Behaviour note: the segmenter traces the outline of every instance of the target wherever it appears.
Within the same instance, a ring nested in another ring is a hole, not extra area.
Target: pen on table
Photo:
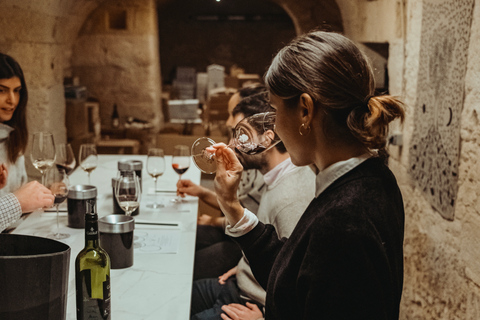
[[[139,221],[135,221],[135,224],[150,225],[170,226],[179,226],[179,224],[177,223],[171,223],[155,222]]]

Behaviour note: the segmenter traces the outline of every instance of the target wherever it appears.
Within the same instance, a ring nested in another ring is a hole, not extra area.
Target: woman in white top
[[[25,169],[24,153],[28,142],[28,131],[26,123],[26,107],[28,99],[28,94],[23,72],[19,64],[10,56],[0,53],[0,188],[0,195],[11,193],[27,182],[27,177]]]

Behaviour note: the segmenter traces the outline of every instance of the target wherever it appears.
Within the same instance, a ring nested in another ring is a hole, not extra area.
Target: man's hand
[[[190,180],[179,180],[177,183],[177,195],[179,195],[183,197],[185,197],[185,195],[195,196],[201,198],[205,192],[205,188],[194,183]]]
[[[37,181],[33,181],[26,184],[19,188],[14,194],[17,198],[21,206],[23,213],[31,212],[38,209],[42,208],[51,207],[54,201],[54,197],[51,191]]]
[[[236,275],[237,271],[237,267],[235,266],[224,274],[218,277],[219,278],[219,282],[221,285],[225,284],[227,279],[234,275]]]
[[[208,225],[213,226],[213,216],[206,214],[201,214],[197,219],[197,224],[200,225]]]
[[[6,186],[8,178],[8,171],[7,167],[3,162],[0,166],[0,189],[4,188]]]
[[[247,302],[245,307],[244,305],[234,303],[227,305],[222,306],[222,310],[226,313],[221,313],[221,318],[225,320],[256,320],[263,319],[263,313],[256,304],[251,303]]]
[[[197,224],[200,225],[207,225],[216,227],[220,228],[224,228],[225,217],[214,217],[210,215],[206,214],[201,214],[197,219]]]

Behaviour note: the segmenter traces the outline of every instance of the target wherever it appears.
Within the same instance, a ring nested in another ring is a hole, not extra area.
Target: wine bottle
[[[119,126],[119,116],[116,103],[115,105],[114,103],[113,109],[114,107],[113,112],[111,118],[111,124],[113,128],[118,128]]]
[[[92,319],[98,319],[111,320],[110,276],[110,259],[106,251],[101,248],[99,243],[98,224],[98,218],[97,214],[93,212],[93,205],[91,212],[85,214],[85,248],[77,255],[75,263],[76,293],[77,320]]]

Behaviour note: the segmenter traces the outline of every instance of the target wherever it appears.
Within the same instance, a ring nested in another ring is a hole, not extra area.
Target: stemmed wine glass
[[[139,206],[141,196],[141,192],[139,179],[134,170],[127,171],[119,171],[117,175],[115,186],[115,196],[120,207],[124,210],[126,215],[130,216]]]
[[[46,171],[52,167],[55,161],[55,154],[56,156],[55,148],[54,139],[52,134],[47,132],[38,132],[33,134],[32,148],[30,156],[32,163],[37,170],[39,170],[42,175],[42,184],[45,185],[45,175]]]
[[[60,144],[56,146],[56,157],[55,164],[58,169],[64,169],[67,175],[69,175],[74,169],[76,165],[76,161],[70,144]]]
[[[95,144],[83,144],[80,146],[79,159],[80,165],[83,170],[88,173],[88,181],[89,185],[91,184],[90,179],[90,175],[93,170],[97,167],[98,158],[97,156],[97,152]]]
[[[68,238],[71,235],[67,233],[60,233],[59,229],[59,206],[67,197],[69,189],[69,179],[67,174],[64,169],[54,167],[46,172],[46,185],[51,191],[55,198],[54,203],[56,207],[57,225],[56,232],[48,234],[47,237],[53,239],[59,240]]]
[[[174,147],[174,151],[172,159],[172,167],[177,174],[179,174],[179,180],[181,180],[182,174],[186,172],[190,165],[190,151],[188,146],[182,145],[177,145]],[[179,203],[183,201],[181,197],[178,194],[177,197],[171,200],[172,202]]]
[[[161,208],[165,205],[161,203],[157,203],[157,179],[164,173],[165,169],[165,162],[164,153],[163,149],[157,148],[152,148],[148,150],[147,163],[147,171],[149,175],[153,178],[155,187],[154,189],[155,195],[155,203],[147,205],[147,207],[156,209],[157,208]]]
[[[252,155],[269,150],[281,141],[275,133],[275,124],[276,114],[273,112],[265,112],[256,114],[242,119],[235,127],[233,131],[233,136],[228,146],[248,155]],[[209,174],[216,172],[216,168],[215,155],[205,149],[216,143],[211,138],[203,137],[198,139],[193,143],[192,148],[193,161],[198,168],[203,172]]]

